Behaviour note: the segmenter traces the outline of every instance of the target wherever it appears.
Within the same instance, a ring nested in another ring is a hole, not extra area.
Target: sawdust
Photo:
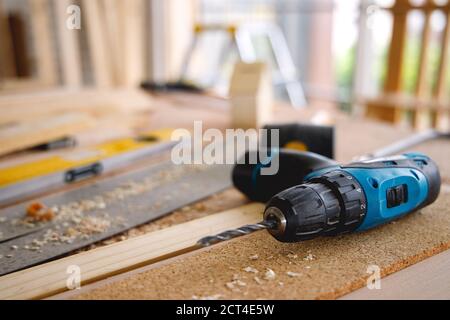
[[[258,270],[249,266],[249,267],[244,268],[244,271],[250,273],[256,273],[254,274],[258,273]]]
[[[216,295],[206,296],[200,296],[194,295],[192,296],[192,300],[218,300],[222,298],[224,296],[221,294],[214,294]]]
[[[123,201],[129,197],[152,191],[161,184],[170,182],[189,172],[198,172],[206,169],[205,166],[192,165],[176,167],[169,170],[160,171],[154,176],[138,181],[129,181],[113,189],[86,199],[71,202],[49,208],[46,204],[38,202],[31,203],[27,208],[25,217],[18,219],[8,219],[2,216],[2,223],[8,222],[13,226],[23,226],[31,229],[49,226],[43,235],[30,241],[18,249],[42,252],[42,248],[47,245],[69,244],[76,241],[89,239],[91,235],[104,233],[114,226],[123,226],[125,222],[123,217],[110,217],[108,210],[118,202]],[[74,252],[75,253],[119,241],[142,234],[138,229],[132,229],[126,233]],[[195,204],[193,210],[207,210],[203,204]],[[168,225],[152,226],[156,229],[167,227]],[[189,184],[185,183],[183,188],[189,188]],[[191,208],[182,209],[183,214]],[[156,208],[162,204],[155,203]]]
[[[272,269],[268,268],[267,269],[264,275],[264,279],[269,280],[274,280],[276,276],[276,274]]]
[[[228,209],[248,203],[248,201],[244,196],[234,189],[229,189],[211,196],[199,203],[181,208],[162,218],[132,229],[108,239],[92,245],[79,251],[90,250],[94,248],[115,243],[151,232],[159,230],[178,224],[201,218],[214,213]]]
[[[258,285],[259,285],[263,284],[263,281],[258,277],[256,276],[253,278]]]
[[[315,260],[315,258],[311,253],[307,253],[309,254],[302,259],[305,261],[310,261]]]
[[[286,272],[286,274],[290,277],[296,277],[301,276],[301,273],[294,272],[290,271]]]

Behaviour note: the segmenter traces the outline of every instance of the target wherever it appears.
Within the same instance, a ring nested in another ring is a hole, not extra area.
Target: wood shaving
[[[235,280],[235,284],[242,287],[246,286],[246,283],[240,280]]]
[[[224,296],[221,294],[214,294],[216,295],[208,296],[198,296],[196,295],[192,296],[192,299],[195,300],[218,300],[222,298]]]
[[[297,277],[301,275],[302,274],[298,273],[289,271],[285,273],[290,277]]]
[[[274,271],[272,269],[268,268],[267,269],[267,270],[264,276],[265,279],[267,280],[271,280],[275,279],[276,275]]]
[[[263,282],[259,277],[256,276],[252,279],[254,279],[256,283],[260,285],[264,283]]]
[[[258,273],[258,270],[252,267],[248,266],[249,267],[244,268],[244,271],[250,273],[256,273],[254,274]]]
[[[315,257],[310,253],[302,260],[306,261],[310,261],[315,260]]]
[[[12,258],[14,256],[11,254],[9,254],[4,257],[8,258]]]
[[[206,210],[206,206],[202,203],[201,202],[194,205],[194,209],[197,211],[200,211],[201,212]]]
[[[256,254],[251,256],[248,258],[251,260],[258,260],[259,256]]]
[[[235,288],[235,286],[233,282],[228,282],[227,284],[226,282],[226,287],[231,290],[234,290]]]
[[[286,256],[290,259],[297,259],[298,257],[298,255],[296,254],[290,253]]]
[[[105,232],[114,225],[127,226],[126,222],[122,217],[110,218],[105,210],[128,197],[151,191],[164,183],[169,183],[186,174],[186,172],[198,172],[206,169],[205,166],[182,166],[164,170],[151,177],[147,177],[142,180],[136,181],[129,181],[122,184],[114,189],[92,197],[92,198],[75,201],[49,208],[44,204],[39,202],[35,202],[29,205],[27,209],[27,215],[21,219],[14,219],[10,221],[12,226],[18,225],[33,228],[43,226],[43,223],[53,220],[55,226],[50,229],[39,239],[35,239],[37,242],[26,244],[26,250],[36,251],[40,251],[43,246],[49,243],[57,245],[63,243],[72,243],[78,239],[85,240],[89,239],[91,235]],[[130,237],[130,233],[127,236],[123,235],[115,238],[115,242],[120,241],[120,237],[126,239]],[[94,215],[90,215],[91,211],[96,211]],[[159,230],[165,226],[159,226]],[[201,208],[201,204],[196,207]]]
[[[19,247],[16,245],[12,245],[11,248],[11,250],[18,250]]]
[[[50,208],[39,202],[32,202],[27,208],[26,213],[27,217],[35,221],[40,221],[45,222],[53,220],[55,217],[55,212]]]

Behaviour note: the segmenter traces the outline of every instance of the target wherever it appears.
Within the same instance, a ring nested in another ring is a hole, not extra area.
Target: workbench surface
[[[450,142],[446,140],[438,140],[420,145],[414,150],[426,153],[436,160],[441,169],[443,181],[443,189],[437,203],[404,219],[362,234],[316,240],[295,244],[280,244],[264,231],[206,249],[204,249],[85,286],[79,291],[59,295],[54,298],[79,298],[98,299],[119,298],[124,299],[143,298],[156,299],[237,298],[250,299],[265,298],[270,299],[287,298],[291,299],[306,298],[337,298],[365,285],[368,265],[375,264],[379,266],[383,275],[390,274],[447,249],[450,244],[450,161]],[[230,127],[230,119],[227,112],[228,104],[227,100],[189,94],[156,95],[152,100],[152,112],[139,121],[143,128],[183,127],[191,129],[195,120],[204,120],[204,128],[212,127],[223,129]],[[412,131],[405,128],[395,128],[389,125],[330,112],[336,123],[336,159],[344,162],[408,136]],[[208,199],[199,204],[184,208],[155,222],[134,229],[98,245],[107,244],[197,218],[246,203],[246,199],[233,188]],[[275,122],[304,122],[315,115],[316,110],[297,111],[285,106],[276,106]],[[378,290],[376,297],[403,297],[395,295],[395,287],[384,295],[382,290]],[[355,292],[350,298],[371,297],[367,292]],[[273,280],[267,280],[265,274],[269,268],[277,274]],[[440,295],[450,299],[450,291],[441,290]],[[446,261],[446,270],[450,270],[450,258],[439,262]]]

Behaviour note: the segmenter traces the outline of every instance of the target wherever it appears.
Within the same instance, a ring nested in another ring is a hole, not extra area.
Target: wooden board
[[[366,287],[362,288],[342,297],[345,300],[390,299],[400,300],[407,299],[435,299],[450,300],[450,283],[448,280],[450,277],[450,249],[444,252],[418,263],[403,270],[388,276],[381,281],[381,290],[370,290]]]
[[[81,131],[93,125],[93,119],[85,114],[73,113],[67,113],[56,116],[39,118],[32,119],[34,121],[7,124],[0,128],[0,155],[9,153],[52,141],[68,136]]]
[[[62,71],[62,81],[64,85],[78,87],[82,85],[82,71],[80,51],[79,36],[80,30],[72,30],[67,28],[66,22],[69,17],[67,13],[67,8],[74,2],[70,0],[59,0],[54,2],[55,4],[55,15],[57,28],[56,29],[58,37]]]
[[[2,114],[0,118],[0,124],[23,120],[29,118],[33,119],[40,116],[70,112],[81,112],[86,113],[95,117],[107,116],[151,110],[151,97],[145,93],[137,90],[94,90],[86,89],[80,90],[58,89],[56,90],[48,90],[23,94],[10,94],[0,95],[0,110]]]
[[[7,13],[3,9],[4,1],[0,1],[0,38],[2,42],[0,49],[0,78],[10,78],[16,76],[15,63],[14,53],[12,40],[9,26]]]
[[[55,45],[53,41],[51,24],[50,19],[50,0],[30,0],[30,9],[32,13],[31,18],[33,33],[33,39],[36,55],[36,66],[39,80],[45,84],[54,85],[58,82],[57,66],[55,52]]]
[[[66,282],[68,278],[67,269],[71,266],[78,266],[81,270],[82,281],[86,283],[122,272],[131,268],[157,261],[192,250],[197,249],[196,243],[199,238],[245,224],[257,222],[261,217],[263,206],[259,204],[251,204],[246,206],[199,219],[111,245],[62,259],[15,273],[0,277],[0,299],[28,299],[44,297],[66,290]]]
[[[118,8],[122,14],[122,19],[123,41],[121,50],[123,50],[123,61],[120,62],[124,67],[122,76],[125,85],[131,87],[138,87],[140,83],[144,80],[145,74],[145,66],[144,45],[145,41],[144,28],[144,24],[145,2],[142,0],[133,0],[125,2],[119,0]]]
[[[104,9],[99,1],[84,0],[82,1],[84,17],[86,20],[87,31],[92,69],[93,69],[95,85],[99,87],[110,87],[114,84],[113,71],[113,64],[106,35],[106,23],[103,14],[103,9]]]

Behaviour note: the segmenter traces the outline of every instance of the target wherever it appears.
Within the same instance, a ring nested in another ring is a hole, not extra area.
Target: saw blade
[[[175,210],[230,187],[232,165],[174,165],[169,161],[163,163],[143,168],[107,179],[73,190],[48,196],[38,200],[56,212],[56,218],[50,223],[32,223],[25,218],[26,209],[30,202],[0,210],[0,238],[11,239],[0,243],[0,275],[6,274],[48,261],[153,220],[161,217]]]

